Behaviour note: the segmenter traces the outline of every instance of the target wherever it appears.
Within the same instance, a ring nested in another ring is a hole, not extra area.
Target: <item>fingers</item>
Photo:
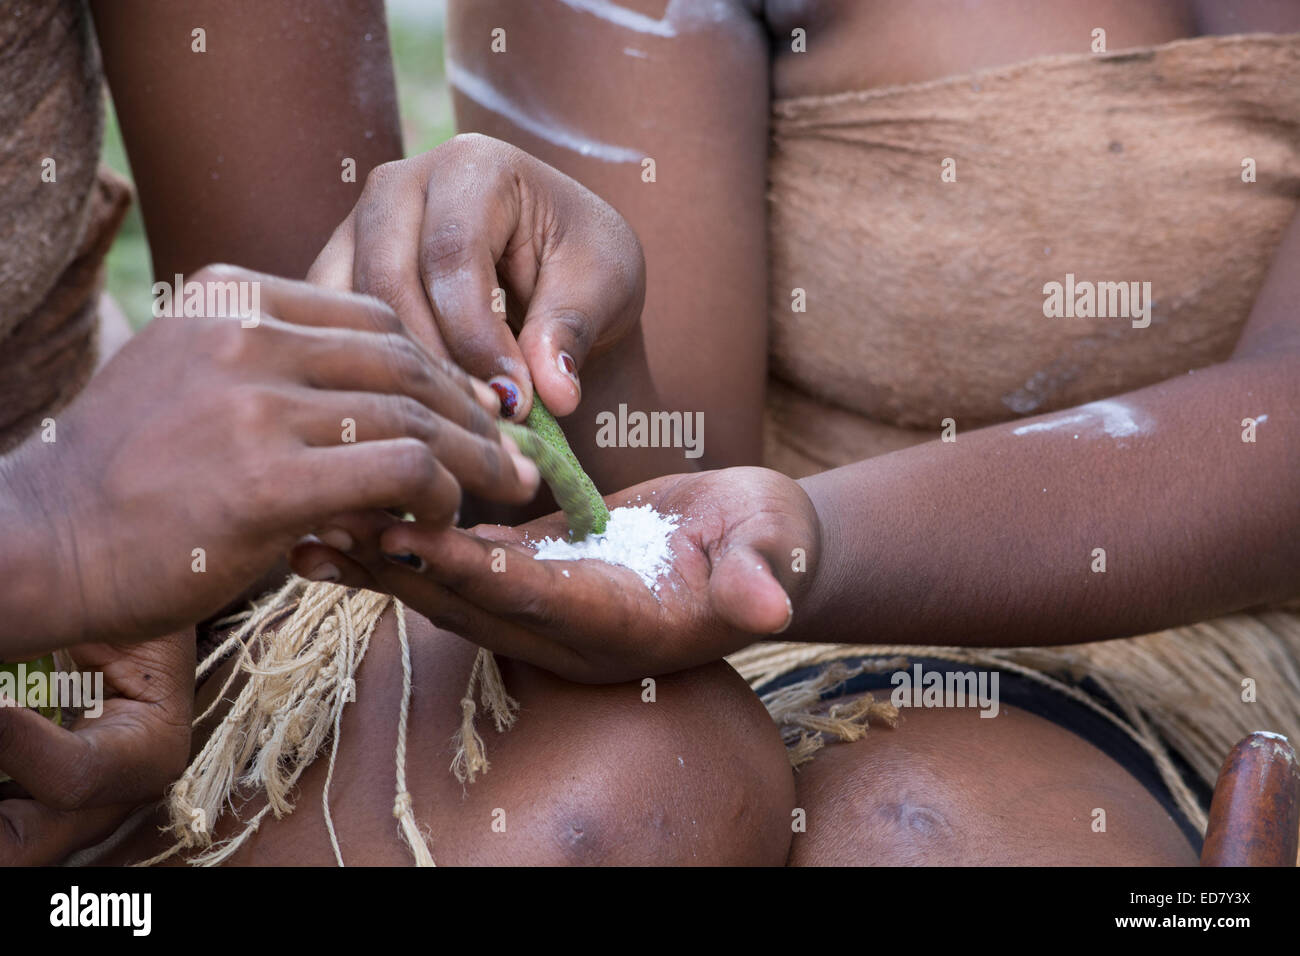
[[[579,629],[568,627],[568,604],[582,593],[610,591],[608,576],[592,581],[596,568],[566,562],[538,561],[530,548],[484,539],[455,528],[437,529],[409,523],[390,527],[380,538],[380,549],[387,554],[414,554],[428,567],[428,574],[460,596],[495,615],[527,617],[532,628],[547,636],[575,635],[580,631],[610,630],[618,623],[614,615],[605,616],[616,600],[613,596],[593,602]],[[614,571],[613,566],[605,565],[601,570]]]
[[[148,758],[154,742],[148,738],[154,729],[143,724],[94,724],[87,720],[75,733],[59,726],[26,707],[0,706],[0,767],[34,799],[54,809],[68,811],[145,800],[161,792],[171,780],[169,769]]]
[[[352,288],[387,302],[414,338],[433,354],[445,359],[449,354],[441,335],[413,252],[420,244],[425,196],[424,180],[408,164],[392,163],[376,167],[368,176],[363,194],[352,215],[354,222],[350,265]],[[335,253],[340,259],[346,250],[341,248]]]
[[[83,788],[91,775],[93,759],[87,740],[60,727],[31,709],[17,706],[10,701],[0,704],[0,768],[36,799],[64,809],[71,809],[80,805],[86,793]]]
[[[243,297],[250,302],[255,294],[259,316],[269,315],[293,325],[348,329],[389,334],[402,333],[402,326],[395,313],[381,301],[367,296],[316,286],[300,281],[283,278],[222,264],[206,266],[188,278],[206,287],[227,286],[225,301],[240,301],[240,293],[231,284],[245,283],[252,287]],[[246,328],[246,333],[255,334],[256,328]]]
[[[365,564],[351,556],[320,544],[310,543],[294,547],[289,561],[296,573],[313,580],[327,580],[351,587],[359,587],[388,593],[426,617],[435,625],[500,654],[544,668],[571,680],[595,680],[596,676],[587,660],[576,650],[497,616],[463,599],[433,579],[407,565],[372,560]]]
[[[321,389],[409,395],[457,425],[484,436],[494,436],[498,431],[496,421],[499,404],[496,394],[482,382],[472,378],[453,364],[429,355],[412,340],[401,334],[365,337],[332,332],[307,336],[297,344],[292,360],[303,383]]]
[[[435,169],[426,198],[418,243],[418,269],[441,335],[452,358],[470,373],[498,388],[503,415],[520,422],[531,407],[532,382],[524,357],[506,320],[504,292],[500,287],[496,265],[512,242],[530,243],[533,237],[520,227],[521,204],[516,180],[505,167],[497,165],[496,174],[460,180],[461,168],[446,170],[447,182],[439,183],[440,169]]]
[[[459,484],[424,441],[405,437],[310,449],[283,468],[283,480],[288,487],[311,488],[311,495],[304,495],[292,505],[293,514],[276,516],[283,523],[285,518],[310,527],[319,527],[320,522],[336,514],[365,509],[402,509],[434,524],[447,524],[459,508],[461,492]]]
[[[576,411],[581,395],[579,372],[592,350],[622,338],[638,321],[644,299],[644,274],[640,246],[620,219],[590,234],[602,236],[602,243],[586,242],[573,236],[549,252],[541,267],[518,341],[533,378],[534,386],[553,413],[562,417]],[[620,246],[620,231],[628,234],[619,253],[610,250]]]
[[[715,565],[709,578],[709,589],[712,606],[721,619],[738,630],[752,634],[776,634],[786,630],[793,616],[793,607],[783,588],[773,575],[768,561],[748,545],[737,545],[727,551]]]
[[[336,229],[307,272],[306,281],[310,284],[345,292],[353,291],[353,266],[355,250],[355,217],[351,213]]]
[[[541,480],[536,466],[493,426],[486,435],[471,431],[434,412],[415,399],[406,396],[363,393],[320,393],[303,389],[284,398],[284,420],[309,447],[327,447],[413,437],[426,445],[442,469],[435,477],[441,483],[445,475],[462,489],[495,501],[521,504],[532,500]]]
[[[61,863],[76,850],[92,845],[107,837],[131,810],[130,806],[114,805],[72,812],[58,811],[31,799],[0,800],[0,866],[47,866]]]

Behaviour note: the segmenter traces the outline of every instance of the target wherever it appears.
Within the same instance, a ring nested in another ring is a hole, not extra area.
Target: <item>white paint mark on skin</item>
[[[624,47],[622,51],[624,55],[636,58],[644,59],[648,58],[648,54],[644,51],[631,47]]]
[[[503,117],[525,131],[551,144],[577,153],[583,156],[608,162],[640,164],[646,155],[644,151],[639,151],[590,139],[543,114],[533,115],[498,91],[486,80],[464,69],[449,58],[446,62],[446,74],[450,85],[483,108]]]
[[[730,0],[669,0],[661,20],[629,9],[609,0],[556,0],[572,10],[594,16],[611,24],[641,34],[668,39],[676,38],[681,32],[686,32],[737,18],[737,12]]]
[[[1038,432],[1049,431],[1070,424],[1086,421],[1089,416],[1078,414],[1062,418],[1032,424],[1019,427],[1013,430],[1013,434],[1018,436]]]
[[[571,9],[591,15],[615,25],[637,32],[667,38],[674,38],[677,34],[668,16],[661,20],[630,10],[608,0],[557,0]],[[671,14],[671,9],[665,13]]]
[[[1013,430],[1013,435],[1019,436],[1033,433],[1051,431],[1067,425],[1078,424],[1099,419],[1103,429],[1108,436],[1114,438],[1127,437],[1141,433],[1143,429],[1139,426],[1133,409],[1117,401],[1110,400],[1091,403],[1080,407],[1078,411],[1072,414],[1019,427]]]
[[[1258,424],[1266,422],[1268,419],[1268,414],[1262,414],[1255,417],[1254,421]]]

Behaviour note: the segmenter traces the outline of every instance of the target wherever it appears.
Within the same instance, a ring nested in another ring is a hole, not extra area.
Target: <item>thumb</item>
[[[0,699],[0,770],[7,774],[37,800],[57,809],[75,809],[81,802],[79,797],[68,795],[84,793],[91,774],[90,748],[83,738],[58,726],[32,709],[16,705],[10,698]]]
[[[744,632],[756,634],[779,634],[787,628],[793,617],[793,607],[788,596],[773,574],[767,560],[749,545],[737,545],[726,552],[713,569],[709,584],[711,602],[715,611],[725,622]]]
[[[630,282],[619,270],[609,270],[580,256],[554,260],[540,273],[517,342],[533,379],[533,385],[549,409],[561,418],[577,409],[582,393],[579,374],[592,350],[604,350],[636,327],[643,299],[643,288]]]

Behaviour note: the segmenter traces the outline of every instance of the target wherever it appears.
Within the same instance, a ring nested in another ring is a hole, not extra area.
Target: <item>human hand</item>
[[[46,865],[58,863],[72,852],[107,836],[135,807],[158,798],[189,761],[195,673],[195,639],[192,629],[166,637],[131,645],[89,644],[70,648],[68,654],[78,672],[102,672],[104,698],[99,716],[84,715],[61,727],[29,708],[0,705],[0,769],[14,780],[0,787],[0,865]]]
[[[658,512],[680,516],[670,539],[673,560],[652,592],[632,570],[599,561],[538,561],[524,541],[568,535],[564,515],[557,513],[519,527],[479,526],[468,531],[356,515],[348,529],[357,545],[346,555],[316,543],[300,545],[291,555],[291,564],[302,574],[325,562],[339,568],[345,584],[389,592],[439,626],[492,650],[580,682],[614,682],[665,673],[708,662],[786,628],[812,585],[822,547],[820,525],[813,505],[799,485],[776,472],[759,468],[737,468],[669,476],[642,483],[606,499],[610,506],[651,503]],[[384,554],[415,556],[402,564],[383,559]]]
[[[402,508],[433,524],[449,524],[459,505],[462,488],[489,499],[516,504],[529,500],[537,488],[537,469],[499,436],[492,390],[421,348],[387,307],[375,300],[227,267],[209,267],[189,278],[205,287],[232,282],[258,283],[262,314],[253,328],[229,316],[157,318],[119,352],[57,421],[54,442],[31,440],[0,462],[0,508],[6,518],[7,576],[0,649],[13,658],[89,640],[134,641],[176,630],[218,611],[304,535],[319,530],[337,513],[370,508]]]
[[[461,134],[428,153],[377,167],[370,173],[360,200],[317,258],[307,279],[334,288],[371,294],[389,304],[416,338],[437,355],[447,357],[497,389],[505,416],[521,422],[531,407],[533,386],[557,416],[575,411],[581,394],[578,374],[587,358],[608,348],[636,325],[644,299],[645,269],[640,243],[617,211],[577,182],[509,144],[478,134]],[[499,286],[509,294],[504,306],[519,325],[518,340],[493,301]]]

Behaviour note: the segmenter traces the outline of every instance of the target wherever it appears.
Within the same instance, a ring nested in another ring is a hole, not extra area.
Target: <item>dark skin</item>
[[[742,473],[686,529],[688,561],[739,542],[760,554],[749,586],[765,594],[796,546],[809,550],[814,571],[787,589],[795,609],[785,639],[858,641],[858,622],[870,621],[872,641],[954,644],[1045,644],[1095,640],[1156,630],[1296,595],[1300,503],[1287,490],[1298,467],[1297,364],[1300,360],[1300,226],[1285,235],[1233,355],[1215,367],[1118,397],[1137,417],[1160,425],[1119,448],[1094,419],[1080,428],[1080,441],[1047,432],[1016,437],[1020,421],[965,434],[956,445],[927,444],[761,492],[766,511],[785,516],[813,507],[818,522],[761,521],[737,534],[757,487]],[[1081,52],[1093,26],[1105,25],[1111,50],[1212,33],[1300,31],[1300,5],[1292,3],[935,3],[734,4],[729,13],[667,40],[564,5],[453,4],[451,54],[476,95],[457,95],[459,125],[509,140],[591,187],[625,215],[643,242],[649,269],[642,329],[657,394],[584,387],[584,407],[698,407],[724,436],[707,465],[739,464],[756,459],[757,421],[763,375],[762,183],[767,99],[927,80],[1057,52]],[[617,585],[608,569],[511,564],[512,587],[493,587],[482,541],[510,536],[487,528],[472,534],[389,527],[379,545],[419,553],[430,565],[424,574],[358,562],[348,568],[486,644],[587,681],[645,664],[646,646],[669,654],[662,667],[749,643],[705,585],[672,592],[658,613],[628,613],[644,601],[626,574]],[[907,751],[872,739],[840,748],[831,764],[801,776],[799,802],[824,820],[819,839],[796,842],[795,862],[829,862],[849,846],[866,862],[953,862],[947,848],[925,838],[905,853],[863,836],[840,810],[859,761],[885,760],[855,794],[867,812],[930,792],[909,769],[911,750],[981,754],[981,761],[950,763],[949,792],[971,796],[930,808],[968,835],[1034,779],[1060,747],[1059,728],[1024,714],[1010,725],[909,713]],[[1042,790],[1039,813],[1000,835],[1002,863],[1052,862],[1088,854],[1070,842],[1092,807],[1122,805],[1126,836],[1105,843],[1109,862],[1193,862],[1194,855],[1157,804],[1121,769],[1085,744],[1068,775]],[[634,143],[659,163],[660,181],[648,187],[630,167],[576,151],[555,129],[576,130],[598,145]],[[1083,558],[1098,539],[1130,565],[1099,590]],[[614,454],[593,448],[594,415],[579,412],[572,424],[580,457],[598,476]],[[795,25],[816,33],[818,55],[796,56],[778,41],[770,63],[765,33],[784,38]],[[1264,407],[1281,440],[1243,447],[1240,420]],[[507,70],[483,38],[499,25],[531,42],[514,46]],[[695,645],[664,626],[665,618],[696,620]],[[623,4],[653,20],[664,15],[662,2]],[[630,69],[621,49],[630,42],[650,53]],[[680,475],[647,486],[680,494]],[[621,366],[614,357],[601,367],[614,386]],[[588,70],[556,71],[549,64],[573,59]],[[306,549],[295,556],[302,568],[324,556]],[[971,488],[999,488],[972,506]]]
[[[766,97],[751,103],[767,74],[765,28],[777,32],[775,10],[764,24],[761,11],[738,4],[731,16],[715,22],[699,34],[657,48],[656,67],[664,75],[647,83],[645,73],[627,80],[628,96],[639,97],[640,115],[673,115],[675,124],[659,129],[660,138],[651,143],[638,128],[638,143],[648,144],[663,168],[673,165],[692,171],[689,177],[677,176],[677,190],[661,189],[651,195],[608,164],[574,154],[462,99],[459,105],[463,125],[506,137],[596,189],[633,223],[645,243],[652,279],[648,286],[644,333],[651,377],[637,376],[635,349],[621,360],[612,358],[584,378],[584,398],[598,396],[589,407],[602,408],[623,401],[646,408],[661,404],[705,409],[710,422],[727,422],[722,441],[711,443],[710,466],[754,460],[757,444],[757,396],[763,379],[761,329],[763,291],[761,242],[754,238],[762,235],[762,166]],[[1198,26],[1195,9],[1171,6],[1137,13],[1105,4],[1088,10],[1088,28],[1068,34],[1064,8],[1047,12],[1041,22],[1027,19],[1009,34],[997,28],[1023,11],[1018,5],[1001,5],[965,15],[943,4],[942,28],[936,32],[929,16],[916,18],[916,44],[894,46],[895,35],[870,57],[863,57],[860,41],[838,63],[848,80],[830,70],[822,74],[832,89],[927,78],[1059,50],[1072,50],[1098,17],[1104,15],[1113,48],[1142,43],[1154,43],[1207,30],[1295,29],[1249,15],[1264,8],[1240,6],[1236,19],[1217,26],[1208,15]],[[632,121],[616,81],[598,86],[576,83],[575,74],[559,74],[544,68],[571,45],[573,56],[600,57],[615,44],[594,42],[588,27],[613,29],[572,11],[549,11],[551,22],[530,22],[531,10],[482,4],[453,9],[453,32],[464,31],[463,61],[487,74],[487,61],[472,63],[474,56],[486,56],[485,25],[506,24],[513,34],[540,37],[511,62],[514,69],[531,54],[536,59],[536,69],[515,70],[516,81],[527,83],[547,104],[547,111],[611,144],[620,142],[618,124]],[[997,834],[1006,844],[1000,862],[1058,861],[1064,855],[1062,833],[1080,818],[1080,809],[1120,800],[1128,825],[1114,832],[1129,835],[1105,858],[1111,862],[1189,861],[1190,853],[1150,796],[1132,789],[1132,779],[1093,749],[1083,744],[1072,762],[1072,779],[1047,781],[1040,805],[1041,814],[1021,818],[1022,825]],[[913,720],[908,743],[920,747],[928,740],[958,750],[977,739],[981,742],[983,761],[965,768],[951,761],[953,791],[976,795],[940,808],[939,794],[932,784],[919,791],[934,804],[923,814],[896,814],[900,820],[933,820],[937,812],[953,827],[972,830],[980,818],[1006,805],[1014,787],[1032,783],[1033,775],[1060,746],[1045,723],[1029,718],[1010,735],[937,726],[928,715]],[[903,532],[877,520],[878,515],[854,515],[862,476],[835,495],[823,494],[815,482],[832,480],[825,477],[804,483],[807,493],[790,485],[785,494],[793,512],[803,511],[808,500],[837,526],[856,521],[863,530],[844,538],[857,542],[882,537],[885,528],[892,537],[878,546],[891,561],[907,541]],[[978,29],[975,21],[986,15],[989,35],[997,40],[976,52],[1005,57],[984,62],[941,61],[935,73],[899,71],[866,80],[850,72],[864,61],[889,64],[889,48],[904,50],[933,43],[941,51],[945,35],[953,48],[960,48]],[[395,593],[414,596],[417,607],[436,619],[446,612],[445,585],[466,586],[464,576],[482,572],[482,568],[435,569],[433,584],[416,581],[375,563],[369,544],[363,544],[358,564]],[[825,787],[801,789],[799,801],[822,826],[817,841],[808,841],[807,847],[854,845],[858,837],[847,825],[856,818],[836,804],[850,781],[859,779],[844,768]],[[510,627],[536,633],[530,648],[521,643],[520,657],[540,657],[547,642],[590,647],[602,637],[583,627],[583,614],[574,612],[568,633],[555,634],[544,608],[556,598],[553,585],[542,583],[531,593],[526,582],[516,596],[533,597],[543,613],[510,620]],[[819,640],[833,621],[864,619],[844,604],[842,592],[823,599],[817,597],[817,575],[801,591],[791,585],[796,605],[795,622],[788,634],[799,637],[800,621],[809,620]],[[908,766],[914,759],[886,765],[887,773],[872,774],[870,787],[858,787],[859,810],[904,805],[909,791],[918,788],[917,779],[908,777]],[[1295,335],[1288,315],[1257,306],[1243,344],[1261,328],[1267,340],[1264,363],[1280,354],[1283,361]],[[579,610],[608,603],[610,578],[598,572],[576,572],[576,579],[564,599]],[[915,609],[912,591],[895,594],[886,588],[862,596],[862,587],[847,592],[871,599],[872,620],[892,623]],[[961,643],[982,606],[974,602],[945,609],[952,617],[942,617],[925,636],[930,640],[951,635],[950,643]],[[859,847],[858,861],[954,862],[949,854],[935,852],[934,842],[923,838],[915,854]],[[803,537],[780,539],[788,529],[779,524],[747,531],[746,540],[770,539],[766,564],[757,577],[781,577],[775,556],[796,541],[803,547]],[[917,561],[949,558],[948,546],[934,547],[935,540],[965,547],[979,555],[982,539],[960,528],[944,526]],[[725,610],[700,601],[679,610],[703,623],[698,632],[714,640],[728,625]],[[918,454],[905,453],[885,459],[899,470],[898,482],[944,478],[937,464],[926,468]],[[1108,457],[1094,453],[1057,476],[1063,495],[1078,494],[1087,469],[1112,464]],[[1030,540],[1052,541],[1059,532],[1059,516],[1031,513],[1027,526]],[[1248,603],[1232,581],[1215,585],[1207,602],[1222,610]],[[971,478],[982,476],[997,458],[996,448],[972,456],[969,442],[962,454],[971,460],[965,473],[968,488]],[[862,8],[826,6],[824,23],[842,31],[866,29],[845,16],[846,11],[862,12]],[[737,521],[727,521],[725,503],[719,505],[712,538],[700,537],[701,546],[722,545]],[[732,241],[722,247],[711,241],[704,247],[681,241],[684,234],[709,238],[720,221],[728,223]],[[579,452],[599,476],[609,456],[599,455],[579,429]],[[1024,565],[1014,564],[1000,585],[1022,589],[1030,576],[1010,572],[1040,565],[1031,551]],[[1106,637],[1106,609],[1098,617],[1070,618],[1078,633],[1095,626]],[[1281,587],[1278,575],[1269,570],[1251,584],[1270,594]],[[985,774],[990,763],[999,767],[991,792],[976,786],[972,774]],[[1277,462],[1268,461],[1260,489],[1265,498],[1277,483]],[[724,311],[754,318],[751,325],[709,321]],[[1237,469],[1225,467],[1237,494],[1253,491]],[[727,491],[731,499],[744,502],[749,488],[740,475]],[[314,564],[328,552],[307,549],[299,553],[301,569]],[[782,85],[780,58],[772,65],[774,88],[784,96],[792,91]],[[808,541],[815,559],[823,551],[832,554],[832,539]],[[838,551],[822,563],[843,567],[855,557]],[[634,381],[654,381],[660,388],[659,394],[628,387]],[[1254,397],[1259,398],[1259,365],[1248,370]],[[925,837],[942,829],[937,826],[917,827],[909,824],[907,830]],[[1285,405],[1293,397],[1284,391],[1265,394],[1265,398]],[[1004,502],[1012,517],[1025,524],[1018,501]],[[841,748],[840,754],[862,753],[873,741]],[[659,16],[663,4],[641,4],[647,16]],[[678,641],[681,654],[701,653],[686,641]],[[802,855],[796,847],[797,862],[818,862],[818,854]],[[1142,517],[1159,508],[1161,502],[1143,502]],[[735,308],[745,295],[753,295],[753,308]],[[1282,549],[1283,570],[1294,572],[1294,563]],[[384,538],[385,545],[402,543],[398,530]],[[1172,443],[1161,443],[1172,462],[1178,455]],[[1175,624],[1157,602],[1153,615]],[[1116,533],[1122,533],[1124,519],[1133,520],[1124,514],[1115,519]],[[577,17],[586,27],[576,28],[561,17]],[[750,638],[735,627],[734,641],[745,642]],[[1009,439],[1007,427],[986,432]],[[481,597],[486,615],[498,612]],[[612,659],[603,665],[612,670],[624,664]],[[627,643],[654,635],[632,633]],[[647,618],[649,626],[661,626],[661,618]],[[1032,643],[1044,643],[1043,633],[1035,633]],[[892,599],[898,609],[877,605]],[[400,535],[416,535],[413,529],[400,529]],[[692,594],[709,594],[712,588],[700,588]],[[600,74],[617,78],[617,71],[607,70]],[[892,8],[883,5],[871,9],[878,13]],[[744,427],[745,415],[752,416],[751,427]],[[1026,483],[1039,481],[1036,474],[1026,477]],[[463,608],[458,626],[465,632]],[[1147,843],[1134,834],[1151,834]],[[419,542],[413,537],[404,540],[413,547]],[[512,634],[511,628],[501,627],[499,634]],[[1125,402],[1144,400],[1130,394]],[[1277,269],[1269,283],[1277,286]],[[727,69],[718,70],[720,55]],[[960,500],[955,489],[948,500]],[[879,561],[869,567],[878,574]],[[688,336],[691,348],[681,349]],[[1137,606],[1149,606],[1146,597]],[[1004,633],[997,642],[1008,643]],[[1243,382],[1248,378],[1238,365]]]
[[[156,273],[167,280],[260,282],[266,321],[252,330],[218,317],[160,319],[128,345],[122,317],[102,339],[102,373],[57,420],[57,443],[29,442],[0,460],[0,566],[6,580],[0,659],[16,660],[70,644],[81,664],[104,671],[114,697],[104,717],[55,732],[16,708],[0,711],[0,762],[17,781],[4,792],[0,861],[51,862],[106,831],[137,802],[156,798],[189,752],[184,702],[157,696],[160,685],[192,688],[193,623],[232,601],[281,560],[286,547],[339,510],[398,505],[402,497],[448,521],[460,502],[459,471],[476,472],[508,499],[525,500],[536,485],[535,469],[500,443],[490,413],[496,396],[457,369],[429,358],[382,304],[240,270],[199,267],[226,257],[277,274],[300,276],[356,198],[370,168],[401,153],[382,2],[208,2],[184,5],[117,1],[93,4],[95,23],[147,224]],[[358,424],[358,443],[338,446],[342,406]],[[201,541],[212,559],[203,575],[193,572],[190,553]],[[207,53],[191,52],[190,31],[199,24],[209,32]],[[343,156],[356,159],[356,181],[342,180]],[[59,601],[49,601],[50,581],[60,582]]]
[[[357,200],[370,169],[403,153],[383,4],[377,0],[202,0],[181,5],[138,0],[94,0],[91,5],[105,68],[137,186],[157,276],[168,281],[211,262],[231,262],[281,276],[302,278],[328,236]],[[191,52],[191,31],[198,26],[207,30],[206,53]],[[342,180],[343,158],[356,159],[356,180]]]
[[[111,638],[127,662],[146,656],[159,629],[209,616],[262,576],[294,540],[313,530],[331,540],[341,521],[394,505],[435,523],[450,520],[464,491],[488,502],[520,502],[536,491],[536,468],[496,440],[494,394],[447,363],[435,321],[417,322],[400,296],[404,274],[383,269],[388,173],[371,169],[401,154],[381,3],[276,0],[176,6],[134,2],[96,4],[96,20],[160,279],[262,281],[266,319],[253,334],[232,322],[160,319],[123,349],[59,421],[60,436],[97,435],[97,443],[30,444],[0,463],[0,507],[12,547],[0,553],[7,618],[41,625],[0,636],[0,656],[14,657],[81,640]],[[757,781],[777,778],[785,760],[774,727],[732,671],[720,664],[664,684],[682,689],[649,711],[638,684],[609,691],[622,722],[595,706],[591,693],[520,664],[509,674],[515,694],[555,723],[518,734],[520,754],[566,730],[666,740],[690,760],[693,775],[644,802],[645,820],[576,846],[586,857],[615,860],[639,839],[639,860],[661,851],[665,823],[681,836],[682,861],[779,862],[787,844],[784,803]],[[28,712],[0,711],[0,762],[18,781],[0,805],[0,862],[57,862],[71,849],[102,837],[134,804],[154,799],[185,758],[189,745],[138,679],[119,688],[112,722],[73,727],[61,747],[31,748],[51,733]],[[644,290],[637,240],[611,208],[552,170],[542,170],[535,193],[478,192],[506,217],[469,216],[485,242],[517,242],[521,260],[512,285],[544,307],[548,297],[527,253],[610,280],[576,304],[555,290],[552,309],[531,317],[523,346],[550,360],[553,404],[563,413],[577,400],[576,374],[555,372],[560,347],[580,361],[631,331]],[[376,293],[396,305],[406,328],[377,302],[239,272],[194,270],[223,257],[286,275],[301,275],[364,188],[374,197],[339,233],[360,241],[356,282],[319,274],[321,284]],[[389,617],[363,695],[370,717],[344,734],[370,760],[391,751],[393,636]],[[436,676],[455,715],[468,645],[412,617],[424,688]],[[644,790],[645,752],[623,748],[623,784],[609,783],[587,814]],[[539,771],[555,782],[554,766],[517,762],[506,752],[495,780],[515,782],[516,801],[537,792]],[[724,698],[730,730],[701,748],[686,737]],[[413,745],[413,779],[425,792],[446,789],[450,774],[425,770],[426,741]],[[447,329],[462,365],[473,368],[479,325]],[[482,842],[451,813],[452,828],[473,837],[441,859],[484,859]],[[468,176],[429,197],[462,201],[487,178]],[[202,577],[190,568],[191,537],[208,542],[213,559]],[[363,790],[365,805],[391,826],[391,794]],[[423,725],[444,744],[445,714],[416,707]],[[80,598],[51,607],[44,597],[53,578]],[[166,676],[185,688],[193,664],[169,657]],[[343,416],[358,420],[358,444],[336,447]],[[705,769],[716,759],[734,765],[716,776],[738,787],[724,794]],[[197,24],[207,29],[208,53],[192,53],[188,36]],[[157,521],[175,512],[177,487],[188,489],[181,521]],[[556,859],[533,827],[534,860]],[[605,333],[575,321],[575,309],[609,324]],[[340,179],[343,156],[357,161],[356,182]],[[432,273],[455,268],[454,256],[431,259]],[[110,776],[116,763],[118,789],[86,785]],[[387,829],[380,852],[403,854]],[[53,550],[44,515],[59,515]],[[485,800],[505,800],[496,787],[478,787]],[[615,771],[604,755],[585,772]],[[163,640],[170,648],[194,638],[181,632]],[[358,820],[362,805],[345,802],[342,812]],[[122,343],[120,321],[104,350]],[[542,166],[513,149],[520,167]],[[66,501],[84,502],[80,514],[66,514]],[[767,769],[745,775],[751,757]],[[750,840],[758,818],[766,838]],[[434,354],[417,359],[415,341]]]

